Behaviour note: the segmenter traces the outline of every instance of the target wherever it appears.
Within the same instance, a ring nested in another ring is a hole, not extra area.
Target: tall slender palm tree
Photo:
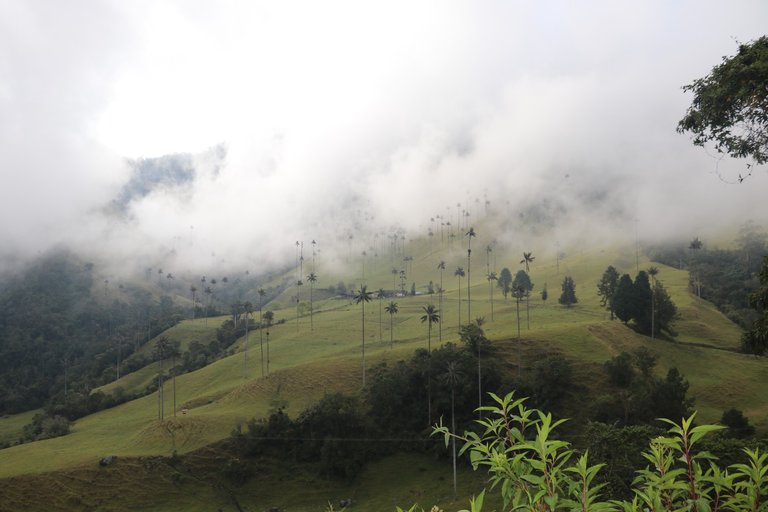
[[[383,340],[382,327],[382,301],[385,294],[385,290],[381,287],[377,292],[378,297],[379,301],[379,338],[380,344]]]
[[[313,290],[314,284],[317,280],[317,276],[314,271],[307,275],[307,279],[310,284],[310,316],[311,332],[313,329]]]
[[[205,319],[204,323],[207,327],[207,320],[209,311],[209,307],[211,302],[211,297],[213,293],[213,288],[212,290],[211,286],[206,286],[204,290],[204,292],[206,296]]]
[[[520,264],[524,264],[527,272],[529,272],[529,266],[536,258],[532,256],[532,252],[523,252],[523,258],[520,262]],[[527,325],[527,329],[530,329],[530,312],[529,303],[530,295],[532,287],[526,290],[525,298],[526,300],[526,311]]]
[[[365,303],[370,302],[372,298],[371,292],[367,291],[367,286],[361,284],[360,288],[356,293],[354,297],[355,303],[362,305],[361,322],[362,320],[362,343],[361,347],[362,355],[362,380],[363,386],[365,386],[366,380],[365,353]]]
[[[489,244],[485,246],[485,275],[487,275],[491,273],[491,254],[493,251],[493,247]]]
[[[659,273],[659,269],[655,266],[651,266],[647,271],[652,280],[651,295],[652,298],[651,303],[651,335],[652,341],[655,337],[655,299],[656,277]]]
[[[697,236],[689,243],[689,250],[691,250],[692,255],[694,251],[697,252],[703,248],[703,243]],[[694,290],[696,294],[700,299],[701,295],[701,283],[697,272],[693,272],[693,280]]]
[[[300,296],[300,292],[302,285],[303,287],[303,282],[300,278],[295,285],[297,285],[296,308],[296,323],[297,333],[299,329],[299,314]]]
[[[435,308],[435,305],[430,304],[421,308],[424,313],[420,318],[422,323],[428,322],[428,353],[432,354],[431,353],[431,334],[432,324],[439,324],[440,318],[439,309]]]
[[[268,377],[270,370],[270,342],[269,344],[270,337],[270,333],[269,329],[274,319],[274,313],[268,310],[264,313],[263,317],[266,324],[267,331],[266,333],[267,337],[266,350],[266,374]]]
[[[469,227],[469,229],[465,235],[468,237],[468,247],[467,254],[468,258],[467,277],[467,295],[468,319],[471,319],[471,290],[470,275],[471,253],[471,242],[472,238],[477,236],[477,235],[473,227]]]
[[[439,310],[435,308],[431,303],[429,305],[421,307],[424,313],[420,319],[422,323],[428,323],[428,364],[427,387],[428,417],[428,425],[431,425],[431,331],[433,323],[439,323],[440,318],[439,314]]]
[[[253,306],[248,300],[243,304],[243,308],[245,315],[245,331],[244,354],[244,378],[247,378],[247,364],[248,354],[249,332],[250,316],[253,311]]]
[[[170,341],[166,336],[162,336],[157,339],[154,350],[155,352],[155,356],[159,359],[160,365],[158,376],[158,420],[163,422],[164,416],[164,360],[168,354],[170,346]]]
[[[456,267],[458,268],[454,271],[454,275],[458,277],[458,296],[459,294],[458,303],[458,317],[459,329],[461,326],[461,279],[465,274],[463,267]]]
[[[389,301],[389,304],[385,305],[383,310],[389,313],[389,348],[392,348],[394,342],[393,331],[394,333],[392,322],[393,318],[400,310],[397,306],[397,302],[393,301]]]
[[[446,366],[445,373],[441,376],[441,380],[450,387],[451,393],[451,431],[456,432],[455,417],[455,390],[463,375],[456,361],[449,361]],[[452,453],[453,481],[454,495],[457,495],[457,469],[456,462],[457,458],[455,436],[452,436]]]
[[[196,305],[196,296],[197,288],[193,285],[190,286],[190,290],[192,297],[192,317],[193,321],[195,319]]]
[[[266,292],[263,288],[259,288],[257,292],[259,296],[259,330],[261,358],[261,373],[263,378],[265,375],[265,367],[263,338],[264,324],[264,318],[262,314],[262,306],[263,298]]]
[[[439,303],[438,307],[442,310],[443,293],[444,293],[443,284],[443,272],[446,266],[446,262],[441,260],[436,268],[440,271],[440,286],[438,291],[439,293]],[[443,324],[439,323],[439,340],[442,344],[442,325]]]
[[[490,294],[491,314],[491,320],[495,319],[494,318],[493,292],[495,286],[493,282],[499,280],[495,272],[488,272],[487,279],[489,283]]]

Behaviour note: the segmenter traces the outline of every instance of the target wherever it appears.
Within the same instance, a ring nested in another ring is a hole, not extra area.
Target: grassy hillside
[[[166,384],[165,400],[166,422],[157,422],[158,397],[156,393],[78,420],[69,436],[12,447],[0,454],[0,486],[19,488],[25,482],[84,481],[96,474],[95,464],[103,455],[116,454],[127,461],[108,471],[148,479],[151,471],[134,471],[153,456],[192,453],[228,436],[234,427],[252,417],[264,417],[275,404],[284,404],[292,417],[329,391],[356,392],[361,389],[362,308],[347,298],[324,298],[314,303],[314,315],[297,316],[295,286],[263,308],[274,310],[276,319],[286,321],[265,332],[249,332],[247,362],[245,356],[246,339],[237,340],[231,355],[176,379],[176,414],[174,418],[172,382]],[[659,356],[658,375],[676,365],[690,383],[702,421],[716,421],[725,408],[739,407],[759,429],[768,429],[768,403],[761,385],[768,380],[768,366],[764,361],[737,353],[741,331],[711,306],[687,293],[687,273],[660,265],[659,276],[680,310],[676,340],[650,339],[609,318],[600,306],[595,284],[610,263],[621,271],[635,275],[635,252],[572,248],[563,260],[538,253],[529,273],[535,286],[530,303],[530,322],[524,304],[520,304],[521,340],[517,340],[517,304],[485,281],[486,263],[494,260],[481,249],[472,252],[471,318],[485,316],[485,328],[507,368],[513,372],[520,360],[524,367],[546,352],[560,352],[573,361],[577,376],[591,387],[602,363],[622,351],[644,346]],[[353,490],[374,505],[365,510],[390,510],[395,503],[405,504],[425,498],[437,500],[449,490],[448,463],[408,462],[400,456],[372,465],[352,486],[316,480],[280,484],[275,492],[293,496],[291,510],[318,510],[332,493]],[[438,295],[422,295],[374,300],[365,305],[365,340],[366,366],[407,358],[417,348],[427,345],[427,325],[419,321],[424,304],[438,304]],[[452,275],[457,266],[467,267],[466,250],[457,243],[453,250],[429,251],[425,242],[415,242],[413,262],[408,262],[406,290],[426,291],[428,281],[440,284],[439,260],[446,260],[441,325],[432,329],[432,344],[457,340],[458,325],[469,317],[466,282]],[[348,265],[350,275],[327,271],[317,262],[318,288],[332,286],[340,280],[390,290],[394,287],[391,269],[405,266],[398,256],[367,257],[363,278],[361,260]],[[174,492],[156,500],[151,510],[224,508],[233,505],[213,489],[198,496],[169,472],[153,484]],[[207,344],[224,318],[187,320],[163,334],[181,342],[182,351],[193,340]],[[143,390],[159,371],[157,362],[101,388],[107,393],[119,386],[128,392]],[[254,496],[268,495],[275,475],[264,474],[236,493],[255,507],[267,503]],[[557,304],[562,278],[567,274],[573,277],[579,302],[570,309]],[[497,272],[506,265],[515,273],[522,251],[498,247],[493,255]],[[376,473],[395,474],[423,465],[427,468],[406,480],[414,493],[402,494],[404,488]],[[11,438],[28,416],[0,418],[0,437]],[[390,347],[390,316],[379,310],[391,300],[398,302],[401,311],[392,318],[394,345]],[[56,510],[79,509],[85,504],[70,496]],[[262,376],[262,350],[269,350],[269,375]],[[298,290],[300,301],[309,301],[309,287]],[[550,300],[543,302],[539,294],[546,282]],[[105,479],[104,500],[113,495]],[[110,508],[101,503],[99,510],[128,510],[117,506]],[[292,485],[302,486],[301,492],[290,491]],[[473,243],[473,247],[483,248],[483,240]],[[640,269],[651,264],[640,260]]]

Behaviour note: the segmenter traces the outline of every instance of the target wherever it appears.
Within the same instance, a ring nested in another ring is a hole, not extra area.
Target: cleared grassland
[[[171,380],[165,383],[165,421],[159,423],[157,393],[78,420],[69,436],[9,448],[0,452],[0,479],[21,476],[60,479],[73,472],[89,471],[104,454],[143,458],[190,453],[227,437],[235,426],[253,417],[263,417],[279,402],[292,417],[328,392],[359,393],[362,385],[362,321],[365,325],[366,366],[408,358],[416,348],[427,347],[427,325],[421,322],[422,306],[441,303],[438,294],[376,299],[366,304],[364,321],[361,306],[346,298],[326,298],[315,302],[311,325],[309,313],[296,317],[294,286],[263,308],[274,310],[276,321],[285,320],[266,331],[253,330],[249,332],[247,361],[243,337],[231,347],[231,354],[200,370],[176,377],[176,417]],[[741,331],[710,305],[687,293],[687,273],[660,265],[659,280],[663,282],[682,315],[675,325],[679,335],[673,340],[642,337],[618,321],[610,321],[608,312],[600,306],[595,287],[607,265],[613,264],[623,273],[635,274],[634,251],[577,249],[558,262],[547,254],[538,255],[529,273],[536,287],[528,303],[517,304],[511,297],[505,300],[500,290],[486,281],[486,256],[479,248],[472,262],[471,306],[467,302],[466,276],[461,282],[452,274],[457,266],[467,267],[466,251],[456,246],[453,251],[415,253],[406,287],[424,291],[429,281],[440,285],[439,261],[446,260],[440,326],[432,326],[432,346],[458,341],[459,319],[483,317],[486,331],[507,371],[515,371],[519,362],[525,367],[545,353],[560,352],[573,361],[579,383],[599,391],[601,363],[623,351],[643,346],[660,356],[656,374],[662,376],[675,365],[689,381],[701,421],[716,421],[725,408],[734,407],[741,409],[759,429],[768,429],[768,400],[763,389],[768,373],[765,361],[737,353]],[[399,455],[368,467],[354,484],[327,483],[309,474],[275,485],[275,474],[265,471],[237,493],[246,505],[264,507],[278,496],[292,495],[291,510],[318,510],[336,491],[365,498],[367,510],[391,510],[394,504],[441,503],[450,487],[449,464],[444,461],[434,465]],[[166,494],[140,506],[150,510],[232,508],[227,498],[212,490],[195,492],[173,481],[171,474],[159,477]],[[207,343],[215,337],[215,330],[225,318],[187,320],[163,334],[187,347],[193,341]],[[372,290],[393,288],[391,269],[404,266],[387,255],[366,260],[366,275],[353,281]],[[102,387],[106,393],[119,386],[127,392],[141,391],[157,376],[158,362]],[[579,303],[571,307],[557,305],[562,279],[566,274],[574,277]],[[520,268],[517,252],[498,250],[496,273],[505,265],[514,273]],[[17,431],[27,416],[0,419],[0,434]],[[318,288],[353,279],[329,272],[324,276],[318,267]],[[79,510],[84,503],[71,496],[63,501],[60,510]],[[393,318],[381,310],[392,299],[401,309]],[[477,481],[468,480],[462,496],[480,488]],[[546,282],[550,300],[543,302],[539,294]],[[299,291],[301,301],[310,299],[307,285]],[[136,466],[139,480],[152,472]],[[640,260],[641,270],[652,262]],[[394,344],[390,347],[390,319]],[[103,503],[98,509],[113,510]]]

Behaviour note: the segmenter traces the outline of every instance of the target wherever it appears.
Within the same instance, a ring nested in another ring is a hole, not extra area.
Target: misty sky
[[[0,255],[33,254],[61,242],[146,259],[173,248],[190,264],[202,265],[226,253],[232,261],[273,261],[292,253],[291,241],[337,236],[349,229],[359,211],[378,229],[424,227],[432,215],[453,211],[456,203],[486,195],[496,206],[509,201],[514,210],[547,200],[568,206],[571,229],[582,229],[618,211],[628,218],[638,217],[645,235],[680,233],[686,237],[750,218],[766,222],[768,177],[762,168],[743,185],[730,185],[744,164],[718,160],[674,131],[691,99],[680,87],[705,74],[738,44],[766,34],[768,3],[761,1],[526,2],[510,1],[361,2],[111,1],[0,0]],[[209,158],[200,156],[195,181],[181,188],[159,189],[129,205],[128,215],[117,218],[105,209],[129,177],[127,160],[180,152],[199,154],[221,143],[228,149],[221,171],[215,173]],[[599,198],[597,208],[583,203],[585,197]]]

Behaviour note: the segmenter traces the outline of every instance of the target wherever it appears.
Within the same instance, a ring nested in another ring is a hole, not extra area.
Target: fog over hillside
[[[316,240],[326,248],[363,233],[389,233],[397,227],[424,235],[435,215],[455,223],[458,202],[478,219],[487,206],[519,237],[548,235],[561,240],[633,235],[636,220],[642,237],[706,235],[747,220],[768,221],[766,169],[758,169],[746,183],[733,186],[745,163],[718,159],[674,131],[691,99],[680,87],[703,75],[742,43],[764,34],[768,5],[761,1],[707,2],[422,2],[220,2],[152,1],[58,2],[7,0],[0,3],[0,257],[20,260],[61,244],[89,253],[104,255],[124,268],[158,262],[201,270],[214,263],[235,267],[264,267],[293,258],[295,240]]]

